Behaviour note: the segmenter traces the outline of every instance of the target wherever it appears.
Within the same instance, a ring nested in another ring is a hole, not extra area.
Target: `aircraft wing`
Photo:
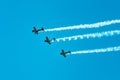
[[[49,41],[49,39],[50,38],[46,37],[46,40]]]
[[[51,42],[47,36],[45,42],[48,42],[46,43],[51,44]]]
[[[67,57],[65,56],[67,55],[63,54],[64,57]]]
[[[62,53],[64,53],[64,50],[62,50]]]
[[[48,40],[48,44],[51,44],[50,40],[49,42]]]
[[[36,30],[35,26],[34,28],[33,26],[34,30]]]

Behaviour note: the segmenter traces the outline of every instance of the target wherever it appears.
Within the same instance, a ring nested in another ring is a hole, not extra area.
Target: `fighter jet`
[[[38,29],[35,28],[37,27],[33,27],[32,33],[33,32],[36,34],[38,34],[39,31],[44,31],[44,28]]]
[[[51,42],[55,40],[55,38],[53,38],[50,40],[47,36],[46,39],[44,42],[48,42],[46,43],[51,44]]]
[[[60,54],[64,56],[65,58],[66,56],[66,54],[71,53],[71,51],[65,52],[64,51],[62,48],[62,52]]]

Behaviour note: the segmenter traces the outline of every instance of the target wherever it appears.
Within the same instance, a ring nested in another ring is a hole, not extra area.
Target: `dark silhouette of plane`
[[[55,40],[55,38],[53,38],[50,40],[47,36],[46,39],[44,42],[48,42],[46,43],[51,44],[51,42]]]
[[[65,58],[66,56],[66,54],[71,53],[71,51],[65,52],[64,51],[62,48],[62,52],[60,54],[64,56]]]
[[[38,34],[39,31],[44,31],[44,28],[38,29],[35,28],[37,27],[33,27],[32,33],[33,32],[36,34]]]

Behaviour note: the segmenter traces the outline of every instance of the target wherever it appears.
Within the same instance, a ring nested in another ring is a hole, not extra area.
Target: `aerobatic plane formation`
[[[37,29],[34,25],[32,32],[33,32],[38,35],[39,32],[44,32],[45,31],[43,27],[41,29]],[[50,45],[53,41],[57,40],[55,38],[49,39],[49,37],[47,35],[46,38],[44,41],[45,42],[49,44]],[[62,55],[64,56],[62,57],[66,57],[66,54],[70,54],[72,52],[70,51],[66,52],[62,49],[61,53],[59,54]]]
[[[92,28],[90,29],[94,28],[92,29],[96,28],[96,29],[101,27],[115,24],[120,24],[120,19],[115,19],[117,20],[113,20],[107,21],[99,22],[91,24],[85,24],[70,26],[56,28],[46,29],[42,28],[44,27],[37,29],[34,25],[32,32],[36,34],[37,36],[39,33],[40,32],[46,32],[59,31],[68,30],[79,29],[83,29]],[[83,39],[96,38],[108,37],[109,36],[120,35],[120,30],[119,29],[107,31],[102,32],[100,31],[96,33],[93,33],[78,35],[71,36],[59,38],[49,38],[48,35],[46,37],[44,41],[44,42],[49,44],[49,45],[53,43],[55,41],[59,42],[62,41],[68,41],[80,39]],[[120,51],[120,46],[113,46],[115,47],[111,47],[96,49],[88,50],[90,49],[86,50],[80,50],[72,52],[71,51],[67,51],[67,52],[62,49],[61,53],[60,51],[60,56],[61,54],[64,58],[65,57],[70,54],[81,54],[96,53],[109,52],[116,51]]]

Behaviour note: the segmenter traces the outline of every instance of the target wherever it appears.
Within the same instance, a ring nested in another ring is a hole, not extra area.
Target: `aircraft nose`
[[[31,31],[34,32],[34,30]]]

